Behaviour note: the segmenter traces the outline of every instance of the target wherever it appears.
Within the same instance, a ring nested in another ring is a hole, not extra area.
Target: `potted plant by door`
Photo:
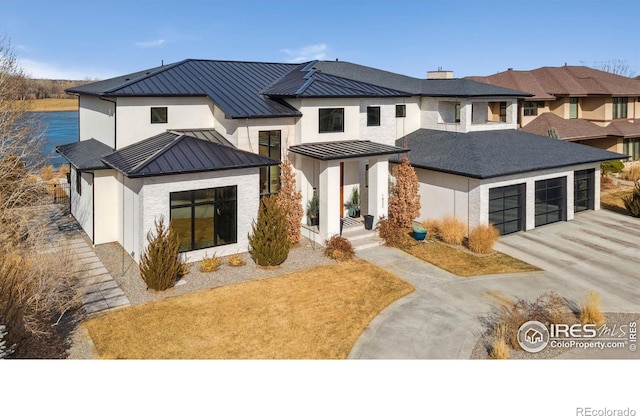
[[[319,222],[319,204],[318,195],[314,192],[312,198],[308,201],[307,208],[307,224],[310,226],[318,226]]]
[[[426,228],[420,225],[414,225],[413,228],[413,235],[414,239],[418,241],[422,241],[426,239],[427,232]]]
[[[357,186],[354,186],[349,200],[344,204],[346,209],[348,210],[348,215],[353,218],[357,218],[360,217],[360,203],[359,190]]]

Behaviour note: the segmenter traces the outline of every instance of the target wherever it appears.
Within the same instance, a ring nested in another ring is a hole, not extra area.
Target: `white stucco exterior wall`
[[[163,216],[167,225],[170,218],[170,193],[175,192],[229,186],[237,186],[237,243],[188,252],[184,254],[188,262],[199,261],[207,254],[211,255],[224,256],[248,251],[248,235],[251,231],[251,226],[257,215],[259,204],[259,174],[256,168],[213,172],[162,176],[141,179],[143,183],[140,193],[138,240],[134,259],[139,262],[141,253],[146,245],[146,233],[155,226],[153,222]]]
[[[116,106],[114,102],[104,100],[94,96],[79,95],[79,140],[85,140],[93,138],[113,148],[115,141]]]
[[[121,243],[122,237],[122,217],[123,213],[122,206],[123,194],[122,190],[121,175],[114,170],[99,170],[94,173],[95,198],[94,203],[95,215],[96,219],[95,224],[95,233],[94,244],[99,244],[117,241]]]
[[[71,196],[71,213],[92,241],[94,240],[94,232],[93,228],[94,222],[94,206],[93,195],[94,177],[91,172],[81,172],[81,195],[77,191],[77,170],[72,166],[71,169],[71,182],[70,186]]]
[[[462,176],[416,168],[415,170],[418,177],[421,206],[420,215],[418,220],[435,219],[441,219],[447,216],[452,216],[467,223],[469,216],[469,193],[474,190],[473,186],[470,179]]]
[[[213,103],[207,97],[118,97],[117,110],[116,145],[118,149],[172,129],[215,128]],[[151,107],[167,107],[167,123],[151,123]]]

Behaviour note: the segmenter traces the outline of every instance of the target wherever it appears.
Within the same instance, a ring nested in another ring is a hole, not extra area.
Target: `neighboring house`
[[[145,235],[161,215],[174,225],[190,261],[200,260],[208,250],[223,255],[247,251],[247,236],[257,215],[260,197],[279,192],[279,162],[287,157],[293,164],[305,207],[315,194],[319,199],[319,226],[301,225],[304,235],[319,242],[340,232],[345,203],[355,186],[361,191],[361,211],[378,219],[387,215],[390,165],[408,152],[421,180],[422,219],[454,215],[472,227],[492,221],[505,233],[532,228],[550,222],[573,219],[574,211],[599,208],[599,161],[618,159],[621,155],[517,131],[517,101],[529,94],[465,79],[447,79],[447,72],[436,72],[433,79],[418,79],[345,62],[315,61],[302,64],[188,60],[74,88],[67,91],[79,96],[79,141],[56,148],[71,163],[71,212],[95,244],[118,241],[137,262],[146,245]]]
[[[625,154],[632,160],[640,160],[640,84],[638,80],[582,66],[565,66],[559,67],[544,67],[527,71],[509,70],[488,76],[475,76],[470,79],[495,85],[529,92],[531,97],[522,97],[518,117],[518,126],[525,131],[589,145],[595,147]]]

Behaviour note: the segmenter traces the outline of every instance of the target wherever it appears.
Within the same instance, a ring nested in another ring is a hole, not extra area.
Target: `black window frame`
[[[264,130],[258,132],[259,138],[259,155],[266,156],[277,160],[281,160],[282,140],[281,130]],[[260,167],[260,197],[272,195],[278,193],[280,188],[280,165],[275,166]],[[271,182],[271,179],[274,174],[278,179],[277,185]],[[273,143],[277,142],[277,146]]]
[[[379,106],[367,106],[367,126],[370,127],[380,126],[381,124],[381,107]]]
[[[319,108],[319,133],[339,133],[344,132],[344,126],[345,122],[344,117],[344,108]],[[336,126],[328,128],[325,124],[323,129],[323,121],[326,122],[330,117],[333,118],[338,115],[340,120],[339,126],[333,120],[331,124],[335,124]]]
[[[406,116],[406,104],[397,104],[395,108],[395,117],[398,118],[405,118]]]
[[[499,104],[499,121],[502,122],[506,122],[507,120],[507,102],[505,101],[500,101]]]
[[[164,124],[168,123],[168,107],[151,107],[150,110],[150,120],[151,124]],[[157,116],[160,115],[160,117]]]
[[[454,110],[455,114],[454,117],[455,123],[460,123],[461,117],[461,104],[460,102],[456,102],[454,105]],[[472,117],[473,119],[473,114]]]
[[[182,243],[179,252],[186,252],[228,245],[237,243],[238,230],[237,225],[238,201],[237,185],[171,192],[169,197],[170,225],[173,218],[173,209],[190,208],[190,240],[187,248],[183,248]],[[196,222],[194,219],[200,218],[195,215],[196,208],[202,206],[212,206],[213,210],[213,214],[211,218],[213,235],[212,240],[213,244],[204,246],[196,246]],[[216,222],[216,218],[220,219],[220,227],[228,227],[232,232],[231,237],[221,242],[219,238],[220,234],[216,232],[217,227]],[[179,194],[190,193],[189,203],[173,203],[173,196]],[[232,217],[224,219],[219,217],[220,213],[231,202],[231,211]],[[196,197],[200,192],[211,193],[211,200],[200,201],[196,201]],[[217,196],[223,194],[226,189],[233,190],[231,198],[221,198]]]
[[[566,220],[567,195],[567,179],[564,175],[563,177],[552,178],[544,180],[539,180],[535,182],[535,210],[534,215],[535,219],[534,223],[536,227],[554,223],[561,222]],[[553,193],[559,191],[560,195],[552,198]],[[557,202],[557,205],[551,204],[549,202]],[[555,209],[549,209],[554,206],[558,208]],[[558,218],[550,221],[549,218]],[[543,203],[545,209],[541,210]]]
[[[574,171],[574,211],[575,213],[594,209],[595,185],[595,169],[586,169],[582,170]]]
[[[524,230],[525,220],[526,196],[525,187],[526,185],[523,183],[492,188],[489,189],[488,216],[489,221],[499,230],[501,235],[506,235]],[[514,219],[507,219],[505,213],[508,211],[516,212],[518,216]],[[516,199],[516,203],[507,207],[506,208],[504,203],[507,198]],[[500,201],[500,207],[496,207],[495,201]],[[502,221],[495,221],[499,215]]]
[[[78,195],[82,195],[82,174],[80,170],[76,170],[76,192]]]
[[[613,97],[612,102],[612,119],[624,119],[628,118],[628,97]]]

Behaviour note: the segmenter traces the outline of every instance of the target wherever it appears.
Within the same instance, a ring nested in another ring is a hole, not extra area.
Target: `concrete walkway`
[[[498,308],[520,298],[531,300],[548,291],[554,291],[567,299],[581,301],[589,288],[593,288],[601,293],[603,311],[640,313],[640,273],[626,274],[627,269],[638,271],[640,239],[640,221],[609,212],[600,211],[578,215],[575,221],[551,225],[529,232],[506,237],[497,246],[515,257],[545,267],[545,271],[524,273],[491,275],[468,278],[457,277],[396,249],[382,246],[359,251],[358,257],[385,268],[413,285],[415,292],[395,302],[375,318],[365,330],[352,349],[349,358],[382,359],[469,358],[477,340],[484,331],[483,320]],[[596,352],[589,350],[571,350],[558,358],[640,358],[640,352],[608,350]],[[604,233],[600,228],[610,230],[606,236],[618,243],[624,242],[625,249],[599,241],[584,248],[571,245],[562,238],[572,240],[574,244],[581,242],[593,242],[593,232]],[[587,273],[592,267],[590,261],[599,266],[597,270]],[[571,254],[587,258],[580,259],[567,257]],[[549,266],[555,260],[556,268]]]
[[[123,307],[130,306],[130,302],[124,293],[96,255],[88,239],[71,215],[66,214],[64,205],[52,205],[43,206],[43,213],[48,216],[47,227],[40,251],[45,253],[58,252],[62,250],[71,250],[72,256],[77,262],[79,279],[77,288],[82,298],[83,306],[88,317]]]

